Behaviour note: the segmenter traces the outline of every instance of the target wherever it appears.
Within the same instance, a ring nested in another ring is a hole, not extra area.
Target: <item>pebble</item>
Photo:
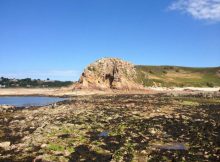
[[[47,146],[47,144],[43,144],[42,143],[41,148],[46,148]]]
[[[10,141],[8,141],[0,143],[0,148],[2,148],[6,150],[10,147],[11,143]]]

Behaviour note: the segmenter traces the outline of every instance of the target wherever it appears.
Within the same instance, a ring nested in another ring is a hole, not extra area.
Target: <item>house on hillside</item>
[[[15,79],[12,79],[9,81],[15,83],[18,82],[18,80],[14,78]]]
[[[0,88],[5,88],[6,86],[5,85],[1,85],[0,83]]]

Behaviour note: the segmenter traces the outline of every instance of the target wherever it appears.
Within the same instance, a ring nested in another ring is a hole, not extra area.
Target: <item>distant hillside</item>
[[[147,66],[137,65],[139,66],[135,66],[138,76],[138,81],[142,83],[145,86],[162,86],[169,87],[176,86],[185,87],[189,86],[204,87],[209,87],[220,86],[220,67],[208,68],[193,68],[189,67],[169,66]]]

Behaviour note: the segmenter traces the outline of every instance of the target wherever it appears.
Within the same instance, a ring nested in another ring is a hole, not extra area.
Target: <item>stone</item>
[[[47,146],[47,144],[43,144],[42,143],[41,148],[46,148]]]
[[[10,141],[8,141],[0,143],[0,148],[7,150],[8,150],[11,144]]]
[[[150,128],[149,131],[151,134],[156,134],[157,133],[156,129],[152,128]]]
[[[61,151],[52,151],[53,154],[57,156],[62,156],[64,153]]]
[[[33,158],[33,162],[41,162],[43,158],[43,156],[41,155],[39,156],[37,156],[34,160]]]

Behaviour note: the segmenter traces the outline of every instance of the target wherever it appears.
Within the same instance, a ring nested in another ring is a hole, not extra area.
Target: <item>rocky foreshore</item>
[[[104,162],[109,161],[113,162],[120,161],[200,161],[220,161],[220,146],[219,142],[220,136],[220,98],[217,96],[212,98],[201,96],[176,96],[160,94],[153,94],[149,95],[143,94],[113,94],[111,95],[101,95],[79,96],[72,97],[71,100],[61,102],[55,105],[51,105],[37,108],[21,109],[13,109],[13,111],[8,111],[4,109],[0,114],[0,161],[5,162],[13,161],[14,162],[38,161],[53,162],[57,161],[64,162],[91,161]]]
[[[7,112],[12,112],[17,108],[15,106],[9,105],[0,105],[0,113]]]

